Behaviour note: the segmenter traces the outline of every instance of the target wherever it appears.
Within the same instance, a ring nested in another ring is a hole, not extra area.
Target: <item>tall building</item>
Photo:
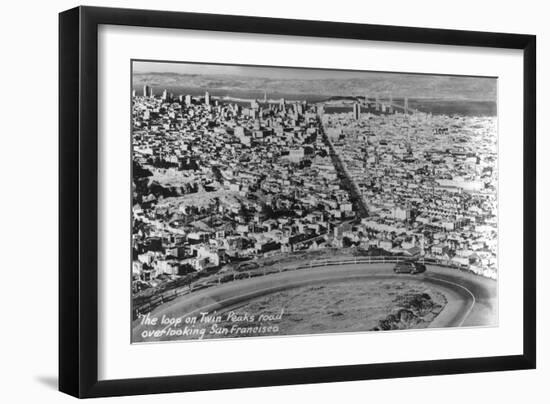
[[[408,112],[408,107],[409,109],[408,102],[408,97],[405,97],[404,100],[404,105],[403,110],[404,108],[404,114],[407,114]]]
[[[168,98],[168,93],[166,89],[165,89],[162,94],[162,100],[166,101]]]
[[[295,115],[297,118],[303,115],[303,108],[302,104],[294,104],[294,109]]]
[[[208,91],[206,91],[205,94],[205,103],[206,105],[210,105],[210,95]]]
[[[143,96],[146,97],[152,97],[153,95],[153,91],[152,87],[148,85],[144,85],[143,88]]]
[[[192,100],[191,95],[186,95],[185,98],[185,103],[188,107],[189,106],[192,104]]]
[[[359,120],[360,118],[360,107],[359,103],[354,103],[353,106],[353,117],[355,120]]]

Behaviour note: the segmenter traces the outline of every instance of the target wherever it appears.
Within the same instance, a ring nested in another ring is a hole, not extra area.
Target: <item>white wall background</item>
[[[61,0],[54,3],[31,1],[8,2],[3,5],[0,42],[1,48],[0,71],[1,104],[0,191],[0,281],[0,343],[1,401],[8,403],[30,402],[47,403],[69,402],[71,398],[56,391],[57,377],[57,74],[57,13],[80,4],[73,1]],[[309,401],[327,403],[342,401],[359,402],[462,403],[467,402],[547,402],[545,384],[550,377],[549,329],[547,312],[550,308],[550,278],[541,254],[550,241],[544,227],[550,224],[546,206],[550,201],[550,187],[543,177],[550,169],[550,162],[546,156],[550,143],[546,135],[550,130],[546,115],[550,102],[542,93],[549,90],[550,79],[545,73],[550,71],[550,27],[544,2],[531,0],[512,2],[464,0],[450,3],[436,0],[359,2],[351,0],[302,3],[295,0],[260,1],[256,0],[207,0],[191,3],[163,0],[154,1],[89,1],[88,5],[158,9],[396,25],[526,33],[538,35],[538,196],[538,364],[538,370],[327,384],[149,396],[108,399],[112,402],[143,403],[169,402],[206,403],[214,402],[271,403]]]

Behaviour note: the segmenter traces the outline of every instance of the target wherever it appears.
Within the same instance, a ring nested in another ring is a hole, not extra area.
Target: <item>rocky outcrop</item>
[[[396,297],[393,302],[398,306],[395,311],[384,319],[379,321],[378,325],[371,330],[375,331],[396,330],[415,328],[421,328],[429,324],[441,310],[443,306],[434,302],[429,294],[425,293],[412,293]]]

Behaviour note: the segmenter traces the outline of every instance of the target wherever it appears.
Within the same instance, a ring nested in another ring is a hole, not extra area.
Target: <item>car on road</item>
[[[419,262],[413,261],[401,261],[396,264],[394,268],[394,272],[397,273],[402,273],[415,274],[422,273],[426,271],[426,266],[423,264]]]

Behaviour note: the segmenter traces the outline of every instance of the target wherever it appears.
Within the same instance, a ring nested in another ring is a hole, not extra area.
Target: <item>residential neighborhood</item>
[[[497,279],[497,122],[495,116],[437,115],[408,108],[406,98],[399,106],[366,96],[350,98],[347,108],[333,110],[331,102],[264,98],[248,99],[213,96],[205,89],[202,95],[179,94],[145,85],[142,91],[133,90],[132,101],[132,271],[135,297],[166,284],[183,281],[190,287],[200,279],[215,274],[219,282],[226,274],[236,280],[241,269],[262,267],[266,259],[288,258],[308,252],[352,251],[356,254],[374,256],[400,256],[429,259],[492,279]]]

